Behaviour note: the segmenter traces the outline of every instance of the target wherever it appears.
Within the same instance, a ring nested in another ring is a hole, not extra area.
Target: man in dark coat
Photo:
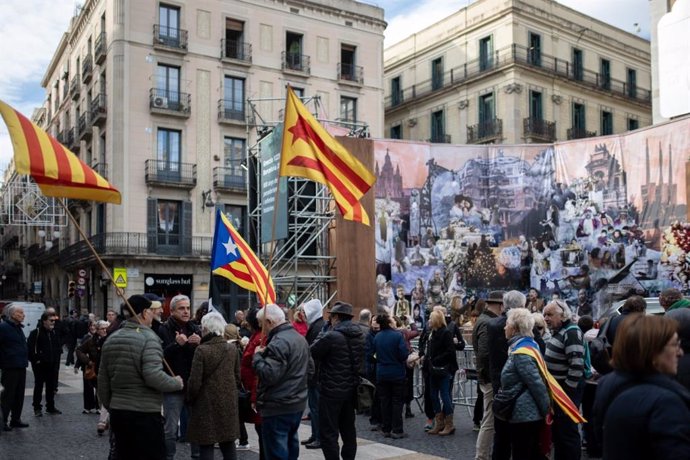
[[[308,384],[308,402],[312,432],[310,438],[301,442],[309,449],[321,449],[319,425],[319,391],[317,383],[318,367],[315,366],[314,372],[309,375]],[[322,330],[324,325],[323,312],[323,307],[321,303],[318,299],[313,299],[303,304],[303,306],[308,328],[306,338],[308,345],[312,345]]]
[[[359,369],[364,350],[364,338],[361,328],[351,321],[353,316],[353,308],[349,303],[337,302],[330,311],[331,330],[321,334],[311,346],[311,355],[319,367],[318,381],[320,392],[319,417],[321,446],[326,460],[339,460],[341,454],[343,460],[355,459],[357,448],[355,422],[355,410],[356,388],[359,381]],[[341,452],[338,443],[338,434],[343,439],[343,446]]]
[[[22,428],[30,426],[21,420],[21,414],[23,407],[26,378],[26,368],[28,364],[28,352],[26,339],[22,330],[25,315],[22,306],[11,305],[5,308],[7,319],[0,323],[0,362],[1,384],[4,389],[1,394],[0,401],[3,417],[3,431],[10,431],[14,428]]]
[[[171,367],[174,374],[181,377],[186,388],[191,370],[194,353],[201,340],[201,332],[196,324],[190,321],[191,313],[190,299],[185,295],[177,295],[172,298],[170,302],[171,315],[166,322],[160,325],[158,333],[162,341],[164,357]],[[165,393],[163,397],[163,405],[165,417],[165,437],[166,453],[168,460],[175,459],[177,431],[180,415],[185,404],[185,391]],[[198,447],[192,446],[195,451]],[[153,301],[152,306],[156,307]]]
[[[55,393],[57,386],[60,359],[62,351],[60,339],[55,329],[55,319],[51,313],[46,312],[41,315],[39,326],[31,332],[28,338],[28,354],[34,375],[35,382],[33,396],[34,416],[42,416],[42,396],[44,385],[46,394],[46,413],[51,414],[62,414],[55,406]]]

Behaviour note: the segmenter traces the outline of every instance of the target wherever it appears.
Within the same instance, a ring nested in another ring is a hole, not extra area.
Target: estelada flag
[[[225,277],[245,289],[256,292],[261,305],[265,305],[275,303],[276,295],[272,280],[267,270],[246,242],[237,231],[225,215],[218,210],[216,217],[216,223],[212,249],[211,270],[213,274]]]
[[[326,185],[335,199],[337,205],[345,219],[363,223],[369,225],[369,217],[359,201],[375,182],[375,177],[370,171],[327,132],[296,96],[292,88],[288,86],[285,113],[281,160],[280,175],[303,177]]]
[[[90,200],[120,204],[121,196],[118,190],[54,138],[17,111],[0,100],[0,113],[8,128],[14,151],[15,168],[19,174],[30,175],[45,196]]]
[[[560,385],[548,370],[545,362],[540,352],[533,347],[523,346],[515,350],[514,353],[527,355],[535,359],[541,374],[547,384],[552,400],[556,402],[561,409],[573,422],[577,424],[587,422],[580,413],[578,408],[564,391]]]

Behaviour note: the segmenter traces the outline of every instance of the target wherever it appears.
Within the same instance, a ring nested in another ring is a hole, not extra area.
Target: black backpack
[[[609,326],[613,319],[611,317],[606,323],[595,339],[590,342],[589,345],[591,364],[600,375],[604,375],[610,373],[613,369],[610,364],[612,353],[612,345],[608,343],[607,334]]]

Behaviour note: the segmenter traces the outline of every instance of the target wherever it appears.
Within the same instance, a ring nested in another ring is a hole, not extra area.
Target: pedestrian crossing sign
[[[127,273],[126,268],[114,268],[113,273],[113,279],[114,277],[116,287],[121,288],[127,288]]]

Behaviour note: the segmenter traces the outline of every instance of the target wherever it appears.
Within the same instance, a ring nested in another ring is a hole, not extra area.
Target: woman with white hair
[[[205,460],[214,458],[214,444],[218,442],[224,460],[236,459],[235,441],[240,435],[238,412],[238,388],[240,377],[239,358],[236,350],[230,348],[224,337],[226,322],[218,312],[209,312],[201,319],[202,337],[200,345],[196,348],[187,387],[187,401],[191,409],[187,433],[188,442],[200,445],[200,459]]]
[[[100,413],[98,406],[96,395],[96,391],[97,375],[100,363],[101,350],[107,334],[107,330],[110,325],[107,321],[100,320],[90,324],[90,331],[92,331],[76,350],[76,354],[78,363],[75,367],[75,372],[77,367],[81,367],[83,372],[83,399],[84,405],[83,414],[91,414]],[[97,424],[97,431],[99,435],[102,435],[107,425],[107,411]],[[104,412],[106,408],[101,408]]]
[[[542,378],[536,361],[530,356],[515,352],[522,347],[530,347],[538,351],[538,346],[533,338],[534,318],[527,308],[515,308],[508,311],[506,325],[504,329],[509,347],[508,358],[501,374],[501,388],[495,398],[494,407],[494,416],[508,422],[512,456],[513,460],[531,460],[539,457],[539,436],[541,427],[550,407],[550,397],[549,392]],[[512,404],[512,411],[508,408]]]

